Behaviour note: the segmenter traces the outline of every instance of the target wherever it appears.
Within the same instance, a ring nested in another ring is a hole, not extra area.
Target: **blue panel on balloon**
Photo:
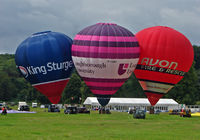
[[[70,77],[72,69],[74,67],[71,56],[71,50],[72,40],[67,36],[61,33],[46,31],[47,32],[42,32],[36,33],[31,36],[21,43],[18,47],[16,51],[15,58],[16,64],[23,75],[32,85],[37,84],[60,80],[65,79]]]

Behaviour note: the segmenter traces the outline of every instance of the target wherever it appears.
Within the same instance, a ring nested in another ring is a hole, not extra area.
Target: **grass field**
[[[174,115],[163,114],[157,115],[153,115],[147,114],[146,119],[133,119],[132,115],[128,115],[127,113],[113,112],[110,114],[98,114],[97,112],[93,112],[89,115],[90,114],[85,114],[65,115],[63,112],[59,113],[53,113],[43,112],[45,111],[37,108],[37,113],[33,114],[9,114],[6,116],[0,116],[0,140],[66,140],[70,139],[85,140],[89,139],[92,140],[113,140],[111,139],[126,140],[167,140],[173,139],[182,140],[200,140],[200,117],[184,118]]]

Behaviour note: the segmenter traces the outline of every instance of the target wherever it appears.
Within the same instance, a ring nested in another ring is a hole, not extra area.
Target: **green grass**
[[[120,139],[129,140],[157,140],[155,139],[164,140],[174,139],[181,140],[196,140],[200,139],[200,118],[196,117],[188,118],[182,118],[178,116],[171,115],[165,114],[155,115],[151,115],[147,114],[146,119],[133,119],[132,115],[128,115],[127,113],[112,112],[112,114],[98,114],[97,112],[93,112],[89,115],[90,114],[85,114],[65,115],[63,112],[59,113],[51,113],[45,112],[41,109],[37,109],[37,114],[9,114],[6,116],[0,116],[0,140],[63,140],[67,139],[88,140],[110,140],[115,139],[122,140]]]

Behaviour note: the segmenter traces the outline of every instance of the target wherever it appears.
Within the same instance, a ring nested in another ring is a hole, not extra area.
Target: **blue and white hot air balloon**
[[[26,80],[30,82],[33,87],[34,87],[43,94],[48,97],[48,98],[52,103],[56,104],[60,101],[61,95],[65,87],[69,80],[72,70],[74,66],[72,60],[71,53],[72,39],[65,35],[57,32],[45,31],[46,32],[41,32],[33,34],[21,43],[18,47],[15,54],[15,60],[17,67]]]

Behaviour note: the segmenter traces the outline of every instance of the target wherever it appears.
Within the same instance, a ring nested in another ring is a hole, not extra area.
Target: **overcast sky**
[[[20,43],[33,33],[49,30],[66,34],[73,39],[74,37],[79,31],[88,26],[100,22],[112,22],[120,25],[130,30],[135,34],[139,31],[145,28],[159,25],[168,26],[177,30],[185,35],[190,40],[193,45],[200,45],[200,0],[0,0],[0,53],[10,53],[14,54],[17,47]]]

